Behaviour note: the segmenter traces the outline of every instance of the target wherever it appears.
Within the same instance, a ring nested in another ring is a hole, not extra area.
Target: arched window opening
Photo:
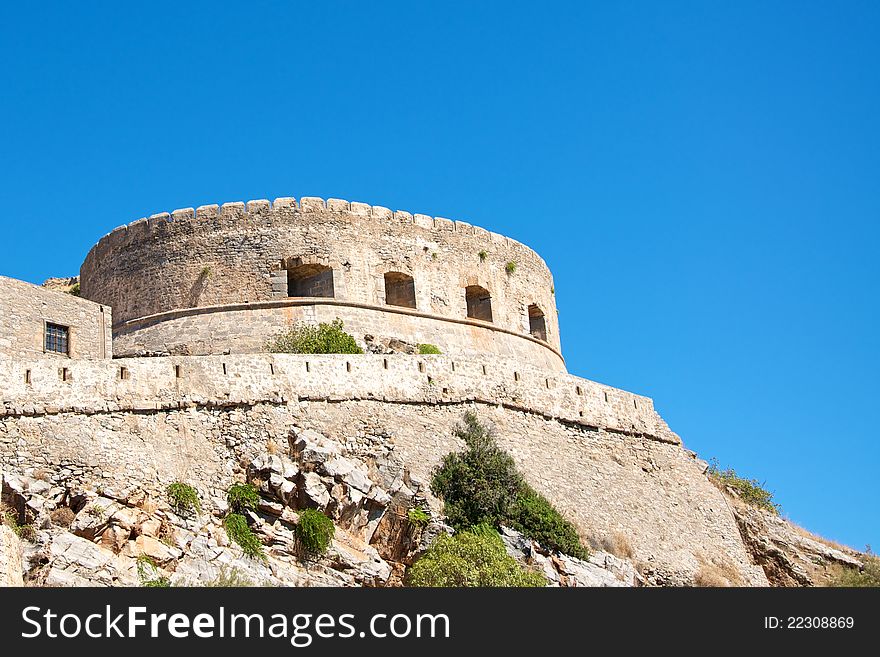
[[[465,287],[467,313],[467,317],[485,321],[492,323],[491,297],[489,292],[485,288],[475,285]]]
[[[288,297],[334,297],[333,269],[327,266],[318,264],[302,264],[293,266],[287,268],[288,292]]]
[[[416,302],[414,282],[413,277],[401,272],[388,272],[384,274],[385,294],[385,304],[416,309]]]
[[[533,304],[528,307],[529,325],[530,334],[534,337],[543,341],[547,341],[546,325],[545,320],[545,316],[543,312],[536,304]]]

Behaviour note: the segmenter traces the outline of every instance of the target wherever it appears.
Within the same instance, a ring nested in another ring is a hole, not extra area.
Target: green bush
[[[77,297],[81,296],[81,287],[79,282],[72,284],[72,286],[66,291],[70,294]]]
[[[552,504],[528,485],[517,469],[512,457],[498,447],[491,432],[479,422],[475,414],[468,412],[454,434],[463,440],[467,447],[464,451],[447,454],[432,475],[431,491],[442,500],[449,523],[458,531],[483,523],[497,527],[503,524],[512,527],[548,548],[580,558],[588,558],[589,552],[580,542],[577,532],[573,525],[562,517]]]
[[[491,432],[479,422],[475,414],[469,411],[464,417],[463,424],[456,429],[455,435],[466,443],[467,448],[462,452],[452,452],[445,455],[439,467],[434,470],[430,487],[432,492],[444,501],[444,510],[449,522],[455,529],[460,530],[483,523],[488,523],[496,526],[514,515],[518,494],[523,486],[523,480],[510,456],[497,446]]]
[[[487,251],[483,250],[482,250],[477,253],[481,262],[483,262],[487,259],[488,255]]]
[[[430,521],[430,517],[421,507],[410,507],[407,513],[408,520],[411,524],[417,527],[424,527]]]
[[[512,275],[516,271],[517,267],[517,263],[514,261],[508,261],[505,266],[505,270],[508,275]]]
[[[186,515],[192,512],[201,512],[201,505],[197,491],[191,485],[180,482],[172,482],[166,489],[170,505],[175,511],[181,515]]]
[[[507,521],[512,527],[545,547],[585,560],[589,558],[589,552],[581,543],[580,538],[574,526],[561,515],[546,498],[526,484],[521,491],[517,499],[515,516]]]
[[[453,536],[441,534],[422,557],[412,565],[407,574],[407,584],[416,587],[538,587],[546,585],[546,580],[540,573],[524,569],[508,554],[498,533],[489,525],[481,525],[469,531],[460,532]]]
[[[880,558],[873,554],[869,547],[863,564],[863,568],[859,570],[855,568],[839,566],[828,586],[836,587],[880,587]]]
[[[307,555],[314,556],[324,554],[329,546],[335,533],[335,527],[332,520],[320,511],[313,509],[306,509],[300,513],[295,533],[300,545]]]
[[[781,506],[773,501],[773,494],[764,488],[765,484],[754,479],[748,479],[741,477],[731,468],[721,470],[718,466],[717,459],[712,459],[709,470],[709,476],[712,481],[723,490],[732,489],[742,501],[753,506],[764,509],[777,515],[781,512]]]
[[[343,331],[343,322],[338,318],[331,323],[321,323],[317,325],[300,323],[277,335],[268,342],[266,346],[267,351],[274,353],[316,354],[363,354],[362,350],[357,344],[353,336]]]
[[[227,502],[232,512],[240,514],[248,510],[255,510],[259,502],[259,494],[257,488],[250,484],[242,483],[235,483],[227,490]]]
[[[234,542],[240,546],[245,555],[256,559],[265,560],[266,557],[263,551],[263,545],[259,538],[248,525],[247,520],[244,516],[238,513],[231,513],[224,518],[223,525],[228,537]]]
[[[151,558],[145,555],[140,555],[136,561],[136,565],[138,576],[142,586],[153,588],[165,588],[170,587],[170,580],[166,577],[160,575],[157,565]]]
[[[418,353],[421,355],[438,355],[443,353],[436,345],[426,343],[418,344]]]

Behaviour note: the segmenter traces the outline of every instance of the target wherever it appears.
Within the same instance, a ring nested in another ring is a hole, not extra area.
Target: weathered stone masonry
[[[112,340],[111,336],[112,318],[110,308],[66,293],[50,290],[22,281],[0,276],[0,357],[29,358],[36,356],[48,356],[63,367],[70,359],[103,359],[112,357]],[[48,354],[45,349],[45,328],[47,322],[69,328],[69,354]]]
[[[67,486],[74,482],[118,490],[145,488],[159,496],[165,485],[176,480],[196,481],[205,494],[222,500],[224,489],[241,474],[241,461],[271,440],[283,442],[292,426],[313,428],[343,442],[358,434],[386,435],[404,461],[425,481],[444,453],[460,447],[450,431],[469,407],[497,428],[500,443],[512,454],[533,484],[576,522],[586,537],[600,538],[618,532],[627,536],[644,567],[670,583],[687,583],[704,558],[726,563],[742,574],[743,582],[763,583],[761,574],[749,562],[734,521],[720,493],[702,475],[703,470],[654,411],[651,400],[568,375],[551,374],[504,359],[487,359],[485,363],[464,363],[442,356],[350,356],[236,355],[228,356],[128,359],[99,363],[75,363],[71,382],[61,382],[37,362],[15,364],[34,370],[34,389],[29,392],[18,383],[20,371],[8,372],[0,382],[10,399],[0,412],[0,457],[10,470],[44,469],[63,472]]]
[[[383,334],[413,343],[432,342],[449,354],[517,354],[524,363],[563,371],[552,275],[543,260],[529,248],[513,240],[466,223],[333,199],[276,199],[185,209],[153,216],[116,229],[99,241],[82,264],[81,281],[83,296],[114,308],[118,355],[158,352],[193,354],[259,352],[278,326],[319,313],[341,317],[349,326],[369,326],[371,335]],[[491,307],[491,322],[468,305],[466,289],[483,289]],[[402,300],[393,283],[412,279],[412,305]],[[532,337],[537,314],[544,320],[539,340]],[[334,306],[307,303],[334,298]],[[210,309],[182,316],[181,311],[194,308]],[[255,304],[255,313],[241,306]]]

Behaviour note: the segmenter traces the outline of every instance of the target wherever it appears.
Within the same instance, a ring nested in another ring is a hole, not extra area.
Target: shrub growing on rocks
[[[880,557],[876,556],[868,549],[863,565],[862,571],[852,567],[839,566],[829,584],[829,586],[836,587],[880,587]]]
[[[422,557],[412,565],[407,575],[407,584],[416,587],[540,587],[546,584],[545,578],[539,573],[522,568],[507,552],[500,537],[493,527],[484,524],[452,536],[441,534]]]
[[[721,470],[716,459],[712,459],[709,470],[709,478],[723,491],[731,490],[740,499],[746,503],[778,515],[781,510],[781,506],[773,500],[773,493],[765,489],[765,484],[754,479],[748,479],[740,476],[731,468]]]
[[[430,516],[420,507],[412,507],[408,510],[407,515],[408,519],[411,524],[417,527],[423,527],[427,525],[430,520]]]
[[[585,560],[589,558],[589,551],[581,544],[579,536],[573,525],[562,517],[548,500],[525,483],[517,499],[515,515],[507,520],[508,524],[545,547]]]
[[[170,587],[170,579],[161,575],[155,562],[149,556],[141,555],[136,559],[136,565],[138,576],[142,586],[152,588],[165,588]]]
[[[321,323],[317,325],[300,323],[272,338],[266,345],[268,351],[274,353],[317,354],[363,354],[362,350],[357,344],[353,336],[345,332],[342,321],[338,318],[331,323]]]
[[[227,492],[227,499],[231,512],[239,514],[243,513],[248,510],[252,510],[256,508],[259,502],[259,494],[257,488],[250,484],[242,483],[238,483],[232,485]]]
[[[422,343],[418,345],[418,353],[421,355],[439,355],[443,352],[435,345],[427,343]]]
[[[298,541],[303,550],[307,555],[314,556],[324,554],[329,546],[335,533],[335,527],[332,520],[320,511],[313,509],[307,509],[299,513],[299,521],[296,527],[295,534]]]
[[[517,469],[512,457],[497,445],[491,431],[481,424],[474,413],[468,412],[454,434],[465,442],[467,448],[462,452],[453,452],[446,455],[432,476],[431,491],[444,501],[444,511],[450,524],[458,530],[485,523],[498,527],[503,524],[513,527],[528,537],[551,549],[584,559],[588,558],[589,552],[580,542],[577,532],[573,525],[559,514],[552,504],[528,485]]]
[[[223,519],[223,525],[228,537],[234,542],[240,546],[245,555],[256,559],[265,560],[266,558],[261,541],[249,526],[246,517],[238,513],[231,513]]]
[[[179,515],[186,515],[190,513],[201,511],[201,506],[198,494],[193,486],[180,482],[174,482],[165,489],[171,506]]]

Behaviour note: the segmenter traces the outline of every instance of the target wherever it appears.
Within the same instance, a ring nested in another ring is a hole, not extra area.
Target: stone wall
[[[531,366],[564,373],[565,365],[561,355],[546,343],[526,335],[474,320],[445,318],[423,314],[418,311],[400,307],[356,305],[333,299],[295,299],[249,304],[219,306],[174,311],[139,320],[132,320],[116,328],[114,339],[114,353],[118,356],[132,356],[162,354],[182,355],[237,354],[264,352],[267,341],[296,322],[330,322],[337,318],[343,319],[346,331],[353,335],[362,347],[366,346],[364,336],[388,340],[406,336],[413,344],[426,343],[438,346],[443,353],[478,361],[497,356],[509,357]]]
[[[75,411],[92,414],[122,410],[148,410],[186,408],[194,405],[312,400],[377,399],[409,404],[446,404],[476,401],[518,409],[565,422],[641,436],[676,445],[681,442],[654,409],[651,399],[570,375],[524,366],[516,360],[490,356],[478,361],[459,361],[447,356],[382,355],[316,355],[256,354],[220,356],[136,358],[71,363],[63,379],[52,364],[43,360],[14,360],[0,370],[0,415],[44,415]]]
[[[466,223],[339,200],[283,199],[206,206],[156,215],[113,230],[92,249],[81,268],[81,287],[83,296],[113,307],[115,318],[121,325],[130,320],[186,308],[279,300],[288,296],[288,268],[304,265],[331,268],[335,299],[370,306],[386,306],[385,273],[397,272],[413,277],[417,312],[454,320],[467,319],[466,286],[481,286],[491,293],[492,325],[529,337],[529,306],[536,306],[545,316],[547,343],[559,352],[560,343],[552,277],[544,261],[530,249],[516,241]],[[398,315],[395,319],[396,338],[415,343],[420,324]],[[447,346],[449,353],[477,351],[464,334],[461,343],[449,339]],[[213,317],[214,327],[234,324],[234,318]],[[381,324],[372,327],[372,334],[383,328]]]
[[[48,289],[18,280],[0,276],[0,357],[27,358],[36,356],[48,358],[56,363],[66,363],[71,359],[103,359],[112,357],[111,327],[112,321],[110,308],[66,293]],[[69,328],[69,355],[45,352],[45,326],[47,322]]]
[[[462,447],[451,433],[465,410],[472,409],[495,427],[501,445],[511,453],[530,482],[574,521],[586,539],[596,540],[623,535],[632,547],[634,559],[653,583],[688,584],[704,562],[716,563],[737,575],[741,583],[766,584],[760,569],[751,565],[733,518],[720,492],[705,478],[703,466],[677,444],[575,423],[511,405],[462,400],[434,403],[416,402],[401,395],[385,399],[338,399],[331,395],[313,399],[237,400],[200,400],[181,407],[168,404],[141,404],[136,410],[86,409],[77,412],[10,414],[0,418],[0,461],[5,472],[45,479],[49,485],[98,491],[115,498],[142,492],[157,498],[173,480],[192,482],[211,505],[221,505],[226,487],[243,476],[243,463],[267,449],[267,444],[286,445],[293,427],[315,429],[355,450],[391,448],[423,483],[444,453]],[[438,500],[430,500],[435,510],[439,510]]]

